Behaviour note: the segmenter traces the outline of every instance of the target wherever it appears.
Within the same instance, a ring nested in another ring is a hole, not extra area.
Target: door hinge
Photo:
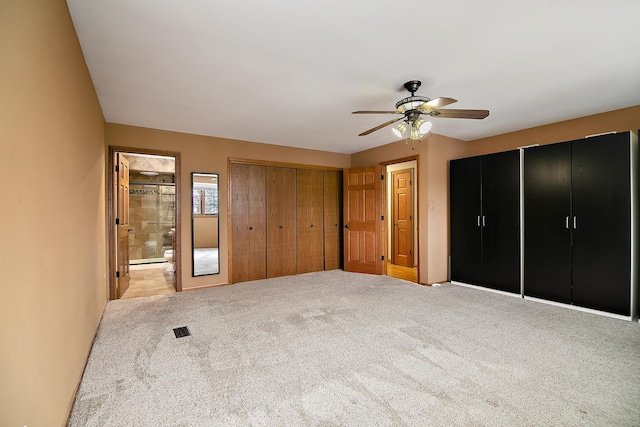
[[[385,256],[383,254],[381,257],[382,262],[383,261],[385,260]]]
[[[384,180],[384,175],[381,175],[381,180]]]
[[[119,172],[119,165],[116,165],[115,167],[115,171],[118,172]]]
[[[115,224],[118,225],[119,225],[119,218],[116,218],[115,220]]]
[[[118,270],[116,273],[116,278],[120,278],[120,273]]]

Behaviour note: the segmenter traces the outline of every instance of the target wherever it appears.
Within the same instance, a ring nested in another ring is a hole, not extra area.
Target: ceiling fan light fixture
[[[402,121],[394,126],[392,129],[393,134],[399,138],[405,137],[404,136],[408,125],[406,121]]]
[[[432,128],[432,124],[430,121],[426,121],[422,119],[418,119],[423,122],[419,124],[421,125],[418,125],[419,131],[422,135],[424,135],[428,133],[431,129]]]
[[[403,113],[412,110],[416,109],[426,103],[430,101],[430,98],[422,96],[411,96],[401,100],[396,103],[396,108],[398,112]]]
[[[421,135],[418,127],[414,125],[414,126],[411,127],[410,139],[415,140],[420,140],[422,135]]]

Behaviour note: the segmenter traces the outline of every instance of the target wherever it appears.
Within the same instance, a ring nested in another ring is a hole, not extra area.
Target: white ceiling
[[[433,133],[469,140],[640,104],[640,0],[541,0],[524,2],[509,0],[409,0],[399,1],[298,0],[66,0],[107,122],[345,153],[353,153],[394,141],[389,127],[360,138],[357,134],[394,117],[390,115],[350,115],[353,110],[392,110],[396,101],[408,95],[401,84],[414,78],[424,82],[417,94],[432,98],[442,96],[459,99],[451,108],[489,109],[492,114],[483,120],[433,118]]]

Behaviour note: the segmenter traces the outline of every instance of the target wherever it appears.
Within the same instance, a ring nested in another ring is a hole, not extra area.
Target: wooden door
[[[129,266],[129,230],[130,226],[129,219],[129,162],[122,153],[116,153],[117,199],[117,215],[116,219],[117,235],[117,243],[116,254],[117,264],[116,276],[117,298],[120,298],[128,288],[130,283]]]
[[[476,285],[482,285],[482,268],[481,223],[482,219],[481,204],[481,181],[482,161],[480,157],[475,157],[450,161],[450,228],[451,280]]]
[[[266,178],[265,167],[257,165],[231,164],[232,226],[232,283],[239,282],[266,278]]]
[[[383,198],[382,183],[383,175],[381,166],[374,167],[345,169],[343,174],[344,214],[344,271],[378,274],[383,274],[382,225]]]
[[[323,217],[324,209],[323,205],[324,175],[322,170],[297,169],[297,248],[297,270],[298,274],[309,272],[324,270],[324,221]]]
[[[413,267],[413,169],[406,169],[392,172],[392,255],[392,263],[398,265],[409,267]]]
[[[267,277],[274,277],[297,274],[296,241],[296,169],[291,168],[267,167],[266,171],[267,181]]]
[[[342,171],[325,171],[324,176],[324,270],[340,269],[342,266]]]
[[[571,304],[571,142],[527,148],[524,153],[524,295]]]
[[[573,236],[572,257],[572,303],[580,306],[630,316],[631,283],[631,186],[630,163],[630,136],[628,132],[594,137],[572,142],[572,213],[571,224]]]
[[[519,150],[482,156],[482,285],[490,288],[517,293],[521,292],[520,277],[520,157]]]

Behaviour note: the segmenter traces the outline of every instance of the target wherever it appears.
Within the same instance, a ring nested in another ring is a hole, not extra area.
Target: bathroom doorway
[[[419,279],[419,250],[417,237],[419,228],[418,219],[418,181],[417,176],[418,156],[386,163],[386,180],[387,186],[386,197],[387,215],[389,219],[387,232],[388,238],[386,274],[390,276],[418,283]]]
[[[177,202],[179,191],[179,157],[177,153],[172,153],[114,147],[110,147],[110,159],[114,159],[114,166],[110,172],[110,182],[114,185],[110,195],[113,203],[109,204],[110,219],[115,226],[115,232],[109,233],[118,237],[110,238],[110,249],[112,273],[110,299],[140,297],[171,293],[181,290],[178,259],[179,221],[179,207]]]

